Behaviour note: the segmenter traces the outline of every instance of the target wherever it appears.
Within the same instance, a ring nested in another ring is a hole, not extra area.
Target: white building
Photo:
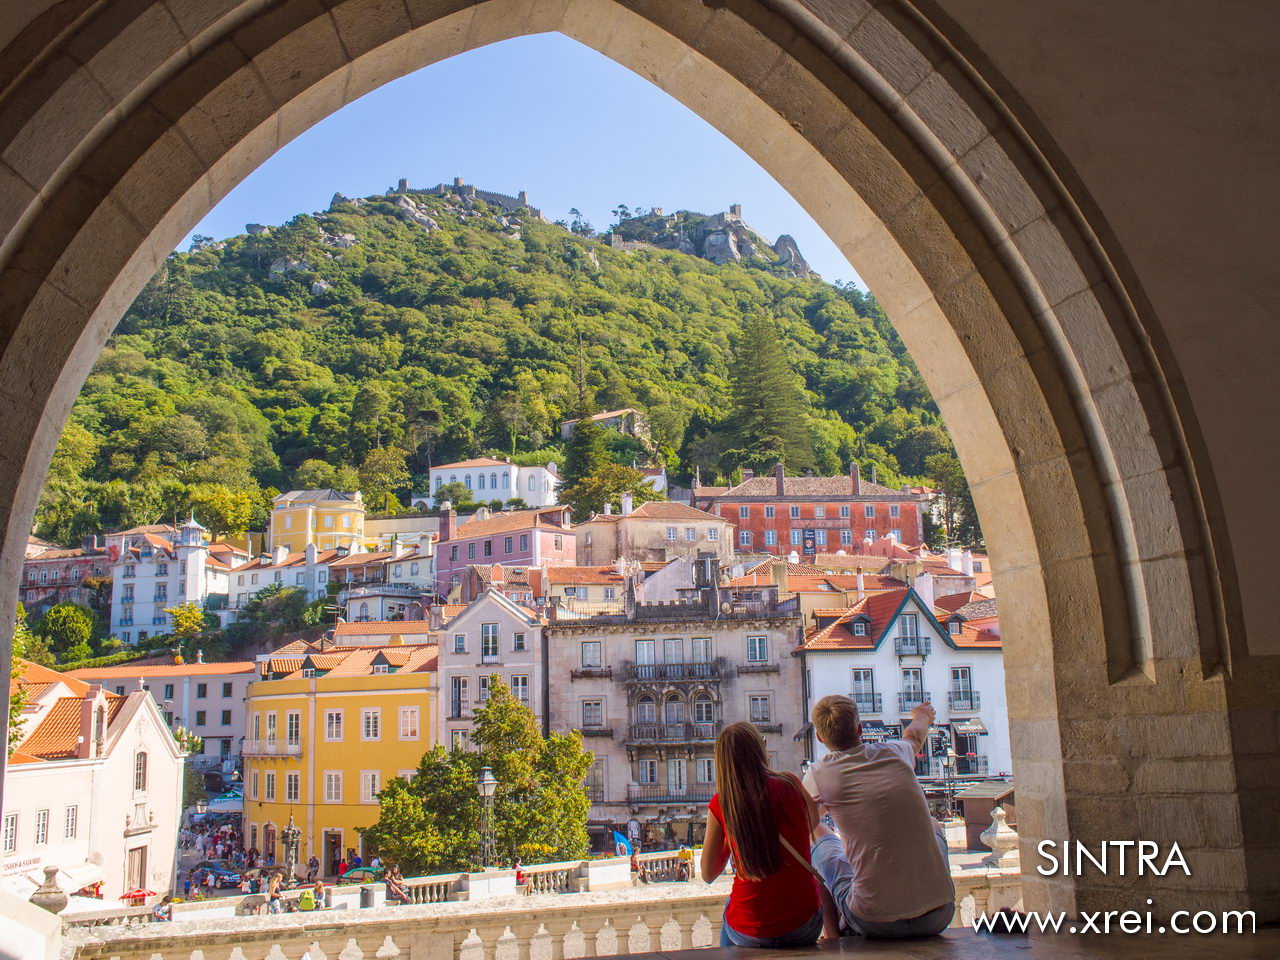
[[[412,500],[416,509],[426,509],[432,506],[437,491],[445,484],[461,483],[472,492],[472,498],[478,502],[523,500],[528,507],[535,508],[556,505],[559,480],[557,467],[553,461],[543,466],[519,466],[508,461],[489,458],[477,458],[433,467],[430,472],[430,493],[414,493]]]
[[[187,762],[201,770],[222,770],[228,772],[238,764],[245,730],[245,701],[248,685],[255,680],[255,664],[250,661],[207,663],[198,661],[182,663],[135,663],[119,666],[91,668],[69,672],[68,676],[92,684],[99,684],[109,692],[124,696],[140,689],[150,693],[170,729],[182,727],[204,738],[202,753],[190,755]]]
[[[19,685],[28,695],[19,742],[6,765],[2,835],[4,887],[25,899],[42,880],[44,866],[59,867],[58,881],[69,894],[101,882],[101,895],[110,900],[138,887],[168,893],[173,886],[185,759],[150,696],[139,689],[125,696],[21,660]]]
[[[135,533],[121,538],[118,555],[112,566],[111,632],[129,645],[152,635],[170,633],[171,625],[166,609],[189,602],[219,613],[226,608],[230,570],[223,561],[211,555],[203,527],[193,517],[179,529],[167,527],[158,532]]]
[[[434,594],[434,544],[429,542],[423,546],[393,543],[390,550],[367,553],[354,553],[331,563],[330,580],[343,585],[336,598],[344,619],[349,621],[422,620],[425,616],[424,596]]]
[[[282,545],[261,554],[229,571],[229,606],[226,622],[233,622],[240,618],[247,602],[257,593],[271,586],[303,589],[309,602],[326,595],[331,576],[330,563],[348,554],[345,548],[320,550],[313,544],[308,544],[302,552],[291,552]]]
[[[912,708],[927,699],[936,707],[937,719],[926,754],[917,761],[917,773],[923,780],[941,783],[949,776],[973,779],[1012,773],[1001,642],[992,610],[977,610],[985,617],[968,619],[943,609],[945,625],[937,619],[933,608],[916,590],[906,588],[871,592],[847,608],[815,609],[798,652],[806,668],[806,715],[810,716],[816,700],[835,693],[852,697],[858,704],[865,740],[896,738],[909,721]],[[810,757],[815,760],[827,752],[810,732]],[[951,749],[955,756],[954,769],[948,770]]]
[[[439,687],[437,728],[440,742],[447,747],[467,747],[474,728],[474,712],[488,699],[491,674],[498,674],[510,687],[514,695],[528,705],[545,731],[548,717],[545,688],[543,620],[537,614],[496,591],[488,591],[441,624],[439,630],[438,677]],[[435,608],[452,613],[457,608]]]

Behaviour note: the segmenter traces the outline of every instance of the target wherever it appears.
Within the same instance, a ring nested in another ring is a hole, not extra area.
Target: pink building
[[[477,564],[500,564],[507,566],[573,565],[576,561],[576,536],[571,527],[571,509],[557,506],[539,509],[492,513],[481,507],[465,525],[459,527],[451,510],[441,516],[440,539],[436,549],[436,582],[438,591],[446,596],[462,583],[467,566]]]

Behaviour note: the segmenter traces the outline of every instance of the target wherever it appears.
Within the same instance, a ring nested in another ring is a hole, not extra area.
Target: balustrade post
[[[700,911],[674,911],[672,917],[679,928],[679,949],[686,950],[693,948],[693,931],[694,927],[704,914]]]
[[[506,924],[499,924],[494,926],[476,927],[476,933],[482,942],[483,960],[495,960],[498,943],[504,935],[507,928]]]
[[[583,956],[588,958],[600,956],[598,945],[599,934],[604,928],[606,924],[596,919],[584,919],[578,921],[578,928],[582,932],[584,940],[584,952]]]
[[[565,939],[574,926],[572,920],[564,921],[548,920],[543,923],[543,928],[548,932],[550,960],[565,960]]]
[[[541,928],[541,924],[536,920],[527,922],[511,924],[510,928],[517,941],[517,960],[530,960],[532,939],[536,936]]]

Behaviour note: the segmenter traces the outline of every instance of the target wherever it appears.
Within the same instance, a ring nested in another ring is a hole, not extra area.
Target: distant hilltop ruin
[[[685,210],[667,216],[662,208],[655,207],[649,213],[626,218],[612,228],[606,239],[615,249],[628,250],[647,248],[674,250],[722,264],[756,258],[768,261],[774,269],[796,277],[816,276],[801,254],[793,237],[783,234],[772,244],[749,227],[743,219],[741,204],[734,203],[726,211],[710,215]]]
[[[397,194],[403,195],[411,193],[439,197],[456,196],[465,200],[482,200],[488,205],[500,208],[507,213],[515,213],[523,208],[528,210],[529,214],[538,219],[547,221],[540,209],[531,205],[526,190],[521,190],[514,196],[481,189],[472,184],[468,184],[460,177],[455,177],[452,184],[441,183],[432,188],[411,188],[405,178],[400,179],[395,188],[386,190],[388,195]]]

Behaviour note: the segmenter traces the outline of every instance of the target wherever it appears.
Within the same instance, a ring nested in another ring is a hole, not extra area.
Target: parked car
[[[241,873],[230,860],[220,859],[200,861],[193,869],[201,873],[212,872],[214,876],[214,887],[220,889],[238,886],[241,881]]]
[[[341,884],[371,883],[378,881],[383,877],[384,869],[366,866],[362,866],[350,869],[338,878],[337,883]]]

